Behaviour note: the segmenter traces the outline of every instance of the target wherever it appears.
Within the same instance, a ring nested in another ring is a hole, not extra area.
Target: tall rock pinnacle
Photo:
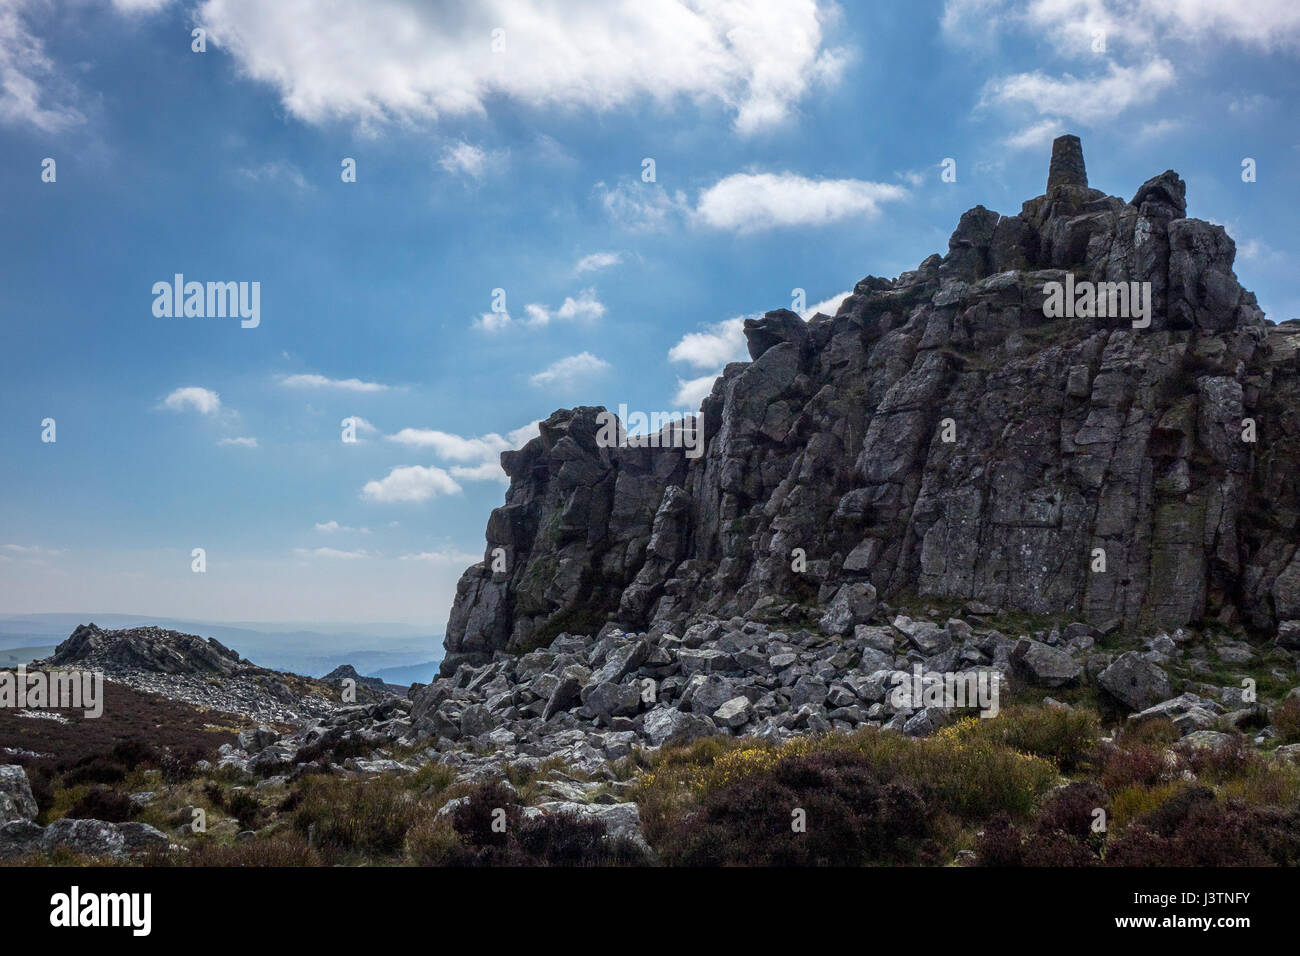
[[[1063,135],[1054,139],[1047,186],[1049,193],[1055,186],[1063,185],[1087,187],[1088,181],[1080,138],[1074,135]]]

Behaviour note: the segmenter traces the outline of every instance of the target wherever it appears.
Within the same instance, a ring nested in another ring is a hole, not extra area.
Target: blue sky
[[[1293,209],[1300,208],[1296,115],[1300,14],[1289,1],[974,0],[861,6],[797,0],[754,3],[487,3],[9,0],[0,5],[0,441],[0,613],[87,610],[227,620],[391,620],[443,628],[458,574],[482,553],[485,520],[506,489],[496,458],[556,408],[588,403],[651,410],[693,409],[724,362],[745,357],[740,319],[768,309],[834,301],[866,274],[894,275],[943,250],[961,211],[979,203],[1007,214],[1043,190],[1051,138],[1064,131],[1082,136],[1092,185],[1128,199],[1144,179],[1172,167],[1188,181],[1189,214],[1225,224],[1238,244],[1237,273],[1275,322],[1300,315]],[[260,325],[242,329],[237,318],[155,317],[153,285],[178,273],[192,280],[260,283]],[[362,418],[356,443],[341,441],[342,419]],[[206,550],[207,572],[191,572],[192,548]],[[341,181],[343,159],[356,160],[356,182]],[[1257,181],[1241,181],[1244,158],[1255,159]],[[941,181],[944,159],[956,160],[956,182]],[[41,441],[45,418],[56,420],[56,442]],[[206,53],[191,50],[194,28],[205,30]],[[55,182],[42,181],[44,159],[55,160]]]

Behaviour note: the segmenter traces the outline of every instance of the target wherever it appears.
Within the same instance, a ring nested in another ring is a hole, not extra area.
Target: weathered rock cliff
[[[1222,227],[1186,217],[1184,182],[1170,170],[1144,183],[1129,203],[1088,187],[1078,139],[1063,136],[1054,147],[1048,190],[1008,217],[978,206],[963,215],[944,254],[895,279],[863,278],[834,315],[805,321],[783,309],[745,323],[751,362],[728,365],[701,409],[706,452],[692,460],[679,448],[600,447],[598,408],[556,411],[524,449],[501,456],[512,484],[488,523],[486,559],[463,574],[447,628],[445,668],[547,643],[561,631],[593,633],[609,620],[629,629],[678,629],[697,614],[749,614],[757,605],[826,604],[846,582],[869,582],[884,596],[913,593],[1140,627],[1175,626],[1213,615],[1266,630],[1300,615],[1300,496],[1294,478],[1300,465],[1300,324],[1270,325],[1233,273],[1234,243]],[[1128,315],[1047,318],[1045,285],[1073,281],[1150,283],[1151,323],[1139,328]]]

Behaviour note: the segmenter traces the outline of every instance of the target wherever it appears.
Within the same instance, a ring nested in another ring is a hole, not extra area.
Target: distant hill
[[[433,660],[428,662],[406,666],[385,668],[375,671],[374,675],[390,685],[408,686],[415,682],[426,684],[432,681],[437,674],[440,660]]]
[[[361,674],[375,675],[381,669],[421,665],[441,653],[442,636],[411,625],[388,623],[258,622],[218,623],[135,615],[83,612],[0,616],[0,653],[17,653],[21,649],[40,647],[48,657],[50,647],[64,641],[77,626],[93,622],[103,628],[112,629],[153,626],[218,640],[259,666],[309,676],[320,676],[345,663],[355,666]]]
[[[50,656],[54,651],[55,645],[27,647],[0,650],[0,667],[15,667],[28,664],[35,660]]]

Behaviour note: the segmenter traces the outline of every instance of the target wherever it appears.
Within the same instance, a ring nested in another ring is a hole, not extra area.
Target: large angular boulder
[[[0,823],[21,820],[30,821],[36,817],[38,810],[24,767],[17,765],[2,765],[0,769]]]
[[[717,727],[709,717],[680,711],[674,708],[665,706],[654,709],[645,715],[643,727],[645,735],[652,746],[660,746],[666,743],[688,743],[696,739],[717,734]]]
[[[1075,683],[1083,670],[1082,664],[1065,651],[1032,639],[1021,639],[1013,648],[1011,658],[1013,665],[1032,683],[1040,687],[1056,688]]]
[[[1172,692],[1169,678],[1164,670],[1134,650],[1122,655],[1098,675],[1097,682],[1111,697],[1131,710],[1141,711],[1169,698]]]

